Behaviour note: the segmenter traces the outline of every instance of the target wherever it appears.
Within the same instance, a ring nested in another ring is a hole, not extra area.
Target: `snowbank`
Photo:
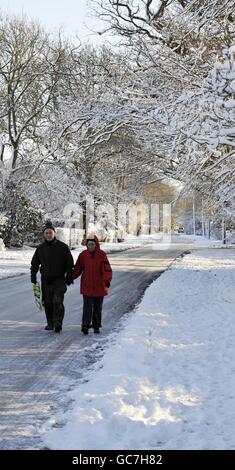
[[[89,373],[85,382],[69,393],[74,402],[72,409],[51,419],[42,431],[46,445],[54,449],[235,449],[234,423],[235,413],[235,325],[234,316],[235,294],[235,250],[210,249],[196,252],[175,262],[172,267],[148,288],[140,305],[123,323],[123,329],[116,339],[112,338],[102,360],[96,364],[95,370]]]

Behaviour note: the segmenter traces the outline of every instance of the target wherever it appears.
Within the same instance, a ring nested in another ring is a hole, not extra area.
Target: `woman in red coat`
[[[106,253],[100,249],[98,238],[94,235],[87,238],[86,243],[87,249],[80,253],[74,268],[73,275],[73,279],[78,278],[81,274],[81,286],[80,291],[83,296],[83,314],[81,331],[86,335],[90,327],[94,328],[94,333],[100,333],[102,311],[103,297],[108,294],[108,288],[110,287],[110,283],[112,279],[112,270],[109,262]]]

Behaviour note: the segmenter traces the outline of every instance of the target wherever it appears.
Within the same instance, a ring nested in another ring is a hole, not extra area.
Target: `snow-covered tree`
[[[52,101],[53,93],[59,78],[59,74],[63,61],[63,51],[60,45],[50,41],[47,35],[39,26],[21,19],[8,17],[0,21],[0,107],[1,159],[2,163],[8,162],[12,169],[21,164],[25,156],[32,151],[32,143],[38,128],[44,126],[47,114],[50,110],[50,102]]]
[[[3,211],[1,215],[0,226],[0,237],[3,239],[4,243],[7,247],[12,246],[21,246],[25,243],[34,244],[39,242],[41,238],[42,226],[42,220],[43,220],[41,211],[32,206],[29,201],[22,195],[20,189],[14,183],[10,182],[6,186],[5,196],[3,200]]]
[[[132,60],[136,60],[136,67],[128,85],[124,85],[120,93],[125,96],[128,110],[132,109],[132,116],[139,139],[142,143],[143,154],[147,165],[152,168],[153,180],[166,176],[175,177],[184,184],[184,192],[197,189],[203,195],[208,212],[216,212],[219,218],[234,211],[232,201],[234,194],[232,175],[234,170],[234,156],[232,147],[234,114],[232,96],[228,97],[228,85],[231,94],[233,89],[234,71],[231,58],[234,29],[234,3],[230,1],[211,0],[210,5],[204,0],[193,1],[103,0],[94,0],[99,15],[109,23],[107,28],[125,40],[125,44],[130,46],[132,53]],[[222,58],[222,49],[226,46],[230,46],[230,58],[213,68],[215,61]]]
[[[177,169],[178,177],[183,179],[186,183],[184,190],[193,188],[199,190],[203,196],[206,204],[211,212],[216,212],[219,218],[225,217],[229,220],[235,213],[234,201],[235,191],[235,104],[234,96],[235,88],[235,60],[234,47],[224,50],[224,59],[216,64],[206,78],[200,91],[186,95],[176,102],[178,106],[177,115],[177,126],[172,122],[175,127],[174,132],[178,133],[178,148],[176,147],[178,154],[179,164]],[[180,153],[184,144],[184,154]]]

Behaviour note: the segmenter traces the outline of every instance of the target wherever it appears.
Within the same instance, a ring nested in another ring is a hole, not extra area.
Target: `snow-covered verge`
[[[0,253],[0,279],[2,279],[20,275],[27,273],[29,273],[30,262],[34,252],[34,249],[30,248],[25,248],[21,249],[7,249]]]
[[[178,260],[148,288],[140,305],[123,322],[123,327],[119,334],[111,338],[103,357],[87,375],[87,380],[68,394],[75,402],[70,410],[50,419],[46,426],[40,431],[47,446],[52,449],[235,449],[234,423],[235,417],[235,325],[234,316],[235,294],[235,250],[206,249],[197,251]]]

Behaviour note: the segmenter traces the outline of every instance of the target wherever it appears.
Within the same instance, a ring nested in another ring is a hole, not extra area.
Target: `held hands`
[[[73,277],[70,275],[66,275],[65,281],[67,286],[71,286],[69,285],[73,284]]]

